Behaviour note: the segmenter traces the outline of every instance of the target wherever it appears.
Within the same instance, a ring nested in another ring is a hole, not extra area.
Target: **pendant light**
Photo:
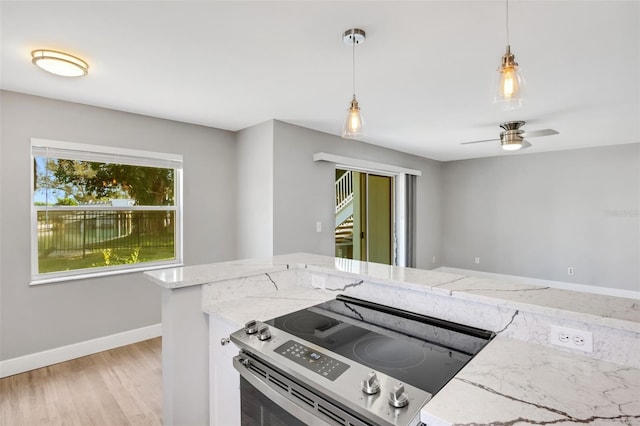
[[[508,0],[506,0],[506,34],[507,42],[506,51],[501,60],[501,66],[497,71],[497,75],[495,75],[492,87],[493,103],[502,104],[505,109],[513,109],[518,108],[522,105],[524,98],[525,81],[519,70],[517,61],[515,63],[515,57],[511,50],[509,38],[509,17]]]
[[[355,28],[344,31],[343,38],[343,42],[348,45],[352,46],[353,96],[344,123],[342,131],[342,138],[349,139],[353,139],[361,137],[365,135],[364,122],[356,97],[355,90],[355,46],[360,43],[364,42],[366,35],[364,31],[360,29]]]

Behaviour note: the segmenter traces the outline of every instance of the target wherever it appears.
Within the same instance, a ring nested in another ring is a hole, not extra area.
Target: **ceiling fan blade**
[[[482,143],[487,142],[497,141],[500,141],[499,137],[498,139],[491,139],[483,140],[479,140],[467,142],[460,143],[463,145],[468,144]]]
[[[521,134],[522,137],[536,137],[554,135],[559,133],[558,131],[551,129],[542,129],[540,130],[528,131]]]
[[[532,144],[525,140],[523,140],[522,143],[522,145],[520,149],[524,149],[528,148],[532,146]]]

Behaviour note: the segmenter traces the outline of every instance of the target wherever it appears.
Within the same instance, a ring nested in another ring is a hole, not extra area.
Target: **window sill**
[[[166,262],[159,264],[112,270],[91,272],[87,273],[79,273],[76,275],[70,275],[50,277],[32,278],[29,284],[30,286],[35,285],[58,283],[63,282],[98,278],[117,275],[135,273],[161,269],[179,267],[184,266],[183,262],[179,261],[175,261],[170,263]]]

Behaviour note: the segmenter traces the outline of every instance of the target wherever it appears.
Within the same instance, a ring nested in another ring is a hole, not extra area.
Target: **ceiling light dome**
[[[69,54],[59,51],[44,49],[38,49],[31,52],[33,63],[44,70],[56,75],[67,77],[78,77],[88,74],[88,64],[84,60]]]

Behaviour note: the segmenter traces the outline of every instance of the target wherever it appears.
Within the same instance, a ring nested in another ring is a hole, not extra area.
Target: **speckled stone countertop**
[[[166,269],[146,272],[144,276],[164,288],[176,288],[217,282],[260,274],[296,269],[348,277],[355,277],[393,286],[398,289],[409,289],[441,295],[454,296],[458,299],[486,303],[497,303],[517,309],[526,306],[526,310],[538,310],[548,314],[558,313],[576,320],[584,320],[640,333],[640,301],[631,299],[506,282],[455,274],[386,265],[301,253],[261,259],[249,259]]]
[[[498,336],[464,367],[422,410],[421,421],[428,425],[470,425],[477,424],[506,425],[560,425],[581,424],[604,425],[640,425],[640,370],[565,352],[552,348]]]
[[[640,304],[638,300],[503,282],[454,274],[405,268],[304,254],[294,254],[265,259],[237,261],[145,273],[151,280],[166,288],[206,284],[203,288],[203,310],[239,327],[250,319],[265,320],[332,299],[339,292],[404,309],[416,311],[492,330],[498,335],[423,408],[420,419],[428,425],[455,425],[489,424],[496,425],[549,424],[640,425]],[[565,325],[579,324],[594,333],[594,354],[582,354],[549,346],[547,339],[549,321]],[[221,303],[225,299],[234,299],[234,303]]]

